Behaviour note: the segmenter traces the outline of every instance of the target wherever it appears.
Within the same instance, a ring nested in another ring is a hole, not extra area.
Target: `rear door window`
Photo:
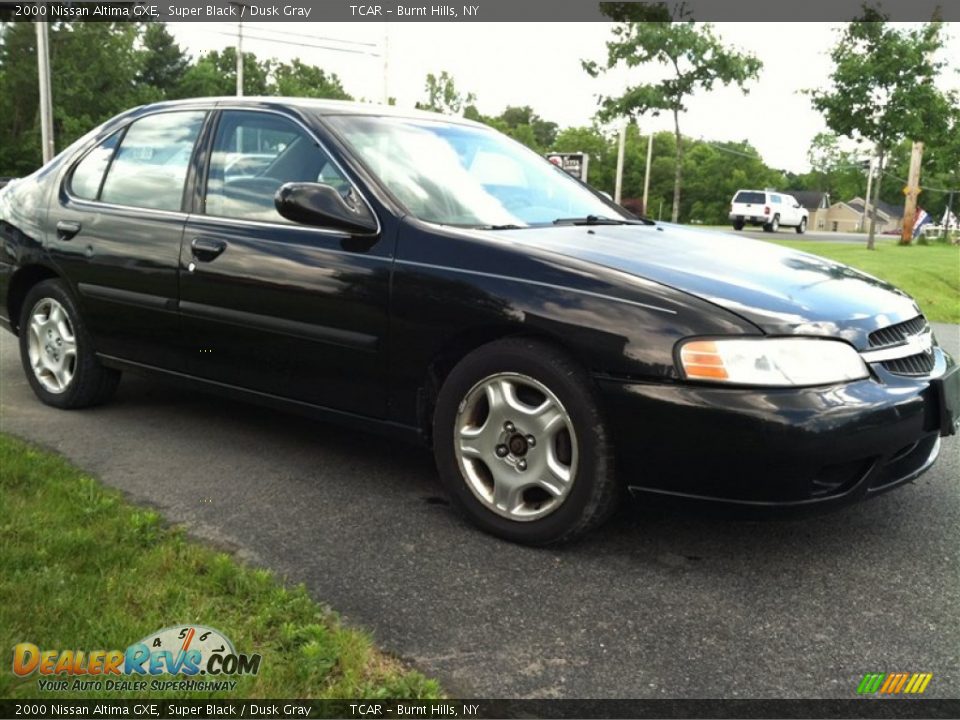
[[[195,144],[205,117],[205,111],[166,112],[149,116],[136,121],[129,127],[109,168],[100,196],[102,202],[120,205],[179,212],[181,208],[185,180]]]
[[[749,204],[761,204],[765,203],[765,194],[761,192],[742,191],[737,194],[733,202]]]

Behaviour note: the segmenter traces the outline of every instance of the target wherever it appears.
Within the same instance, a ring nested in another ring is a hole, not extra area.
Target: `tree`
[[[235,94],[236,87],[236,53],[233,47],[204,54],[194,62],[184,53],[162,23],[58,22],[50,25],[50,45],[55,144],[60,149],[113,116],[136,105],[172,98]],[[0,175],[20,176],[36,170],[41,161],[35,27],[32,23],[0,23],[0,146]],[[336,75],[296,59],[288,63],[258,59],[251,53],[244,53],[244,89],[246,93],[351,99]]]
[[[299,58],[295,58],[289,63],[276,63],[272,70],[272,81],[268,89],[270,94],[284,96],[326,98],[332,99],[353,100],[352,96],[345,91],[339,77],[333,73],[328,74],[321,68],[303,63]]]
[[[905,138],[918,141],[936,138],[943,132],[946,99],[935,85],[942,63],[934,60],[934,53],[943,46],[942,23],[935,21],[913,29],[897,29],[888,24],[886,17],[868,8],[862,17],[849,23],[831,53],[833,64],[830,88],[811,91],[813,106],[823,114],[829,128],[835,133],[870,143],[875,147],[878,160],[878,174],[882,177],[885,160],[895,145]],[[883,184],[878,181],[872,202],[875,211],[871,213],[867,246],[871,250],[875,247],[876,203]]]
[[[450,115],[460,115],[465,108],[475,102],[476,96],[472,93],[463,94],[457,90],[453,77],[443,70],[438,77],[431,73],[426,76],[425,89],[428,99],[424,102],[415,104],[418,109],[428,110]]]
[[[948,210],[955,217],[960,215],[960,97],[954,92],[947,96],[951,107],[948,111],[942,134],[927,145],[924,157],[924,185],[925,185],[923,206],[938,222]],[[945,224],[943,238],[947,240],[948,230]]]
[[[529,126],[537,146],[544,150],[549,150],[557,137],[558,125],[554,122],[546,121],[533,111],[530,106],[508,106],[499,117],[508,129],[516,129],[522,126]]]
[[[55,147],[62,148],[114,115],[144,101],[146,93],[137,83],[141,60],[136,47],[138,26],[131,23],[94,22],[58,23],[50,25],[51,90],[53,98]],[[0,133],[0,175],[25,175],[40,166],[41,158],[35,29],[32,23],[1,23],[0,26]]]
[[[589,155],[588,174],[588,183],[595,188],[609,193],[613,193],[616,162],[616,142],[595,126],[593,127],[571,127],[560,131],[550,149],[560,152],[584,152]]]
[[[684,173],[685,179],[683,201],[681,205],[681,217],[690,222],[705,224],[727,224],[729,215],[730,203],[737,190],[744,188],[784,187],[787,181],[783,173],[767,166],[754,148],[747,141],[735,142],[691,142],[689,149],[685,152]]]
[[[174,97],[190,64],[189,58],[166,28],[165,23],[149,23],[142,36],[141,67],[138,79],[140,83],[156,90],[157,99],[164,99]]]
[[[660,82],[643,82],[628,88],[621,97],[601,97],[599,117],[603,120],[625,117],[633,119],[647,112],[657,116],[662,110],[673,114],[676,154],[675,158],[672,219],[675,223],[679,219],[683,166],[683,145],[678,115],[686,110],[685,99],[698,90],[711,90],[716,83],[735,84],[746,94],[746,82],[757,77],[762,64],[754,55],[738,52],[723,45],[709,24],[698,25],[691,21],[679,22],[646,22],[650,12],[642,3],[601,3],[601,11],[617,23],[613,30],[614,40],[607,43],[607,57],[603,66],[593,61],[583,61],[583,67],[593,78],[624,63],[630,68],[655,64],[668,70],[669,76]]]
[[[520,107],[507,107],[499,116],[483,116],[474,105],[467,105],[464,109],[464,117],[475,121],[484,123],[541,154],[553,149],[557,136],[558,127],[556,123],[544,120],[528,106]]]
[[[807,152],[807,159],[811,166],[811,172],[795,177],[785,189],[812,190],[829,193],[836,200],[849,200],[863,193],[866,180],[866,161],[854,153],[842,148],[836,135],[830,132],[821,132],[815,135]]]
[[[223,95],[234,95],[236,91],[236,48],[227,47],[220,51],[215,50],[202,55],[186,72],[178,90],[179,97],[199,97]],[[269,78],[273,63],[269,60],[260,62],[254,53],[245,52],[243,56],[243,90],[245,95],[268,95]]]

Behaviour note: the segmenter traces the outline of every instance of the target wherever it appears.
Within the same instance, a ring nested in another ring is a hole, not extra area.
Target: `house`
[[[849,232],[866,231],[869,226],[869,216],[864,217],[865,202],[863,198],[857,197],[848,201],[834,203],[826,210],[825,225],[822,229],[835,232]],[[876,232],[881,233],[899,233],[902,227],[902,208],[880,200],[877,204],[877,217]]]
[[[814,230],[827,230],[827,211],[830,206],[830,196],[828,192],[814,191],[790,191],[793,196],[808,212],[808,217],[807,228]]]

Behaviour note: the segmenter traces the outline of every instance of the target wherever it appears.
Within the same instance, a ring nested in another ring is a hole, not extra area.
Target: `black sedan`
[[[102,402],[112,394],[123,371],[144,372],[365,429],[395,433],[432,445],[441,479],[455,502],[484,530],[534,545],[567,540],[595,527],[612,513],[625,490],[756,506],[829,507],[874,495],[914,479],[937,460],[941,437],[956,430],[960,376],[912,299],[888,284],[839,264],[769,244],[638,219],[518,144],[475,122],[359,104],[293,99],[224,98],[157,104],[129,111],[89,133],[31,176],[16,180],[0,193],[0,323],[18,335],[24,369],[39,399],[58,408],[79,408]]]

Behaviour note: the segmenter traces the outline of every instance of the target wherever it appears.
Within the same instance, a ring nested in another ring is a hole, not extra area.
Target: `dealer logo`
[[[41,677],[58,676],[142,676],[153,677],[164,675],[193,677],[199,675],[220,676],[257,675],[261,660],[260,654],[237,654],[232,642],[222,633],[214,628],[198,625],[168,627],[150,635],[122,650],[43,650],[34,643],[18,643],[14,648],[13,673],[21,678],[36,673]]]

